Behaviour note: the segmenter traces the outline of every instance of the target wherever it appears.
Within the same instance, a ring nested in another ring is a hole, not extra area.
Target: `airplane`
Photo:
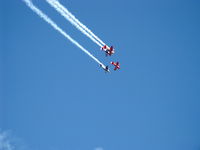
[[[116,62],[111,62],[111,64],[115,66],[114,70],[117,71],[115,70],[120,69],[120,63],[118,62],[114,63]]]
[[[104,69],[105,73],[110,73],[109,67],[108,66],[104,67],[101,63],[100,66],[100,67]]]
[[[115,53],[114,47],[113,46],[109,47],[106,45],[105,45],[100,49],[106,52],[106,56],[110,55],[108,56],[110,56]]]

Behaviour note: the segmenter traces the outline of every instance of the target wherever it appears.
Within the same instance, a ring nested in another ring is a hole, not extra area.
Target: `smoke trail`
[[[45,0],[54,8],[65,18],[73,25],[84,34],[88,37],[99,46],[102,47],[104,46],[91,35],[87,32],[79,25],[64,11],[55,4],[54,3],[52,0]]]
[[[89,29],[76,18],[70,11],[61,4],[60,4],[58,0],[51,0],[49,1],[53,1],[51,2],[58,6],[67,14],[80,26],[92,36],[103,45],[107,45],[98,37]]]
[[[105,65],[104,65],[96,58],[83,47],[77,42],[73,39],[58,26],[57,25],[57,24],[53,22],[50,18],[39,9],[35,6],[33,4],[31,1],[32,0],[23,0],[29,8],[33,11],[48,23],[56,30],[62,34],[63,36],[69,40],[78,47],[89,56],[99,64],[102,64],[103,68],[105,68]]]
[[[10,140],[8,136],[8,133],[4,132],[0,132],[0,150],[14,150],[14,149],[13,145],[12,145]]]

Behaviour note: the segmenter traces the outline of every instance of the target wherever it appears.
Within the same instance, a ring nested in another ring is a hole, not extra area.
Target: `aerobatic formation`
[[[52,7],[67,20],[80,31],[89,38],[96,44],[98,45],[103,52],[105,52],[105,56],[112,56],[115,52],[114,47],[112,46],[108,46],[97,36],[87,27],[82,23],[66,8],[57,0],[46,0],[47,3]],[[86,49],[76,41],[63,30],[52,20],[44,13],[37,7],[33,4],[31,0],[23,0],[30,9],[38,15],[45,21],[50,25],[57,31],[79,48],[90,57],[99,64],[100,67],[106,72],[110,72],[108,64],[106,67],[102,62],[101,62]],[[114,67],[114,69],[115,71],[119,69],[120,69],[120,63],[118,62],[111,62],[111,63]]]

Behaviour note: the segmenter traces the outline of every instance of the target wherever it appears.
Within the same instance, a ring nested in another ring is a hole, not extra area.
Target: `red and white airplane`
[[[106,56],[110,55],[108,56],[110,56],[115,53],[114,47],[112,46],[110,47],[106,45],[105,45],[100,49],[106,52]]]
[[[120,63],[118,62],[114,63],[116,62],[111,62],[111,64],[115,66],[114,70],[117,71],[115,70],[120,69]]]

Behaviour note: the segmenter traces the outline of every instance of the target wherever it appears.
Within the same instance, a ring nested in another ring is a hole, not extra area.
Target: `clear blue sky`
[[[0,128],[4,131],[11,130],[13,135],[22,139],[30,149],[39,150],[92,150],[96,147],[101,147],[105,150],[200,150],[200,144],[200,35],[200,0],[194,0],[103,0],[99,1],[89,0],[60,0],[70,11],[108,44],[116,47],[116,53],[113,57],[107,58],[92,41],[87,38],[69,23],[44,1],[38,0],[32,1],[69,34],[103,62],[107,64],[112,60],[121,62],[121,70],[106,75],[94,61],[72,44],[34,13],[20,0],[1,0],[0,9],[0,94]]]

